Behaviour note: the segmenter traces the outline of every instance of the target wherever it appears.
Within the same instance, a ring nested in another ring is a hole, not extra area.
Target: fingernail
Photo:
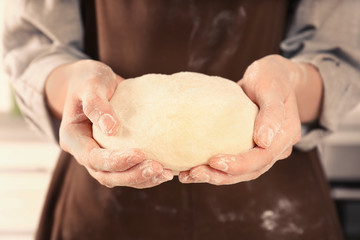
[[[210,176],[209,175],[205,173],[201,173],[198,177],[197,179],[202,182],[209,182],[210,178]]]
[[[159,175],[156,175],[151,178],[151,182],[155,184],[159,184],[161,181],[161,179]]]
[[[111,115],[106,113],[101,116],[98,123],[100,128],[101,129],[103,133],[107,134],[111,134],[115,130],[116,122],[115,120]]]
[[[140,162],[142,158],[140,158],[137,156],[129,156],[127,159],[127,163],[130,165],[135,165]]]
[[[219,161],[212,164],[210,165],[213,167],[217,169],[225,172],[228,171],[229,167],[227,163],[226,164],[225,160],[219,160]]]
[[[173,179],[173,175],[167,171],[164,171],[164,172],[160,174],[162,175],[156,175],[152,177],[151,181],[155,184],[159,184],[164,182],[169,181]]]
[[[191,176],[194,180],[195,179],[196,182],[209,182],[210,178],[210,177],[207,173],[203,172],[201,172],[197,174],[192,175],[194,174],[191,174]]]
[[[142,170],[142,175],[144,178],[148,178],[153,176],[154,174],[162,172],[162,170],[163,170],[161,166],[153,164],[152,163],[150,160],[146,161],[145,161],[144,165],[139,168]]]
[[[194,182],[194,181],[191,176],[186,174],[180,173],[179,176],[179,180],[180,182],[185,184],[186,183],[190,183]]]
[[[269,147],[271,144],[273,140],[274,136],[274,131],[270,128],[266,128],[263,126],[261,126],[259,131],[258,132],[258,139],[265,147]]]
[[[163,171],[162,175],[165,179],[170,180],[172,180],[174,176],[173,175],[171,172],[167,171]]]
[[[183,183],[187,183],[189,181],[190,175],[186,174],[188,173],[180,172],[182,173],[179,173],[178,177],[180,182]]]
[[[126,161],[129,165],[135,165],[142,161],[143,159],[144,161],[145,156],[141,155],[134,154],[132,155],[127,156]]]
[[[142,170],[142,175],[144,178],[148,178],[154,175],[154,172],[151,166],[149,166],[145,168]]]

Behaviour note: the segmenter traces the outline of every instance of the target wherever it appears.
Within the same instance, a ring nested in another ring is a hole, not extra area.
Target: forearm
[[[306,123],[314,121],[318,119],[320,115],[322,102],[323,89],[323,85],[322,78],[318,70],[311,64],[298,62],[294,62],[294,67],[297,69],[294,78],[293,85],[297,101],[298,108],[300,119],[302,123]]]

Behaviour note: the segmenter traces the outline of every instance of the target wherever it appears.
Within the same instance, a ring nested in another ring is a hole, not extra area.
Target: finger
[[[96,91],[90,91],[85,93],[82,97],[83,111],[93,124],[101,130],[104,134],[111,135],[116,133],[120,125],[119,121],[114,110],[111,105],[108,99],[101,96],[102,94]]]
[[[122,151],[110,150],[96,147],[90,150],[88,160],[89,164],[94,170],[99,171],[106,171],[111,172],[122,171],[126,170],[139,163],[145,160],[146,158],[145,154],[141,150],[137,149],[129,149]]]
[[[92,125],[85,113],[83,111],[79,100],[77,95],[70,95],[66,100],[64,110],[63,117],[60,128],[60,144],[63,149],[68,152],[72,154],[77,159],[79,163],[87,167],[92,167],[89,163],[90,159],[90,154],[91,150],[96,149],[101,147],[97,143],[92,136]]]
[[[149,180],[153,177],[163,172],[163,167],[158,163],[154,161],[150,160],[146,160],[125,171],[121,172],[114,172],[94,171],[93,169],[87,168],[91,176],[92,176],[96,179],[102,184],[108,187],[123,186],[135,186],[145,182]]]
[[[161,173],[142,183],[131,186],[138,189],[140,189],[154,187],[168,181],[172,180],[174,176],[171,170],[163,169],[165,170]]]
[[[64,117],[64,121],[61,124],[59,133],[60,145],[63,150],[72,154],[79,163],[87,167],[91,167],[88,162],[89,158],[89,154],[92,149],[100,147],[92,137],[92,124],[87,120],[83,120],[83,122],[77,123],[67,122]],[[80,117],[76,118],[80,120]],[[87,119],[86,116],[83,118]]]
[[[215,185],[227,185],[237,183],[243,181],[244,181],[242,176],[233,176],[229,174],[222,172],[205,165],[201,165],[203,166],[198,166],[190,170],[191,171],[181,172],[179,175],[179,181],[183,183],[207,183]]]
[[[145,160],[145,154],[137,149],[131,149],[124,151],[119,151],[104,149],[102,149],[92,137],[92,125],[88,119],[84,116],[84,120],[77,123],[79,118],[75,118],[74,122],[68,121],[63,121],[60,130],[60,144],[63,149],[73,155],[81,165],[91,168],[96,171],[122,171],[131,167],[144,160]]]
[[[274,144],[270,147],[266,149],[256,147],[242,154],[236,155],[224,154],[215,156],[209,160],[209,165],[213,168],[234,175],[242,175],[247,174],[258,171],[280,159],[281,155],[284,151],[293,145],[289,142],[289,139],[283,131],[279,131],[279,134],[275,137]]]
[[[256,147],[242,154],[237,155],[225,154],[217,155],[209,160],[209,166],[220,171],[233,175],[242,175],[250,173],[258,170],[270,164],[274,159],[272,150],[273,146],[271,148],[265,149]]]
[[[272,167],[274,163],[270,163],[261,169],[254,172],[247,173],[242,175],[233,175],[214,169],[209,166],[200,166],[192,169],[192,170],[185,172],[181,172],[179,175],[179,180],[183,183],[207,183],[215,185],[226,185],[233,184],[241,182],[250,181],[258,178],[266,172]]]
[[[114,73],[111,68],[103,64],[95,63],[93,69],[91,69],[89,74],[85,75],[86,81],[84,85],[79,91],[77,100],[82,102],[82,107],[83,111],[93,124],[99,128],[100,128],[103,133],[109,135],[115,134],[119,126],[119,122],[113,109],[109,102],[122,78]]]
[[[289,141],[291,142],[291,145],[294,145],[301,140],[301,123],[298,109],[297,104],[297,102],[295,94],[290,94],[286,100],[285,103],[286,112],[285,113],[285,118],[286,124],[284,124],[284,131],[288,132],[290,137]]]

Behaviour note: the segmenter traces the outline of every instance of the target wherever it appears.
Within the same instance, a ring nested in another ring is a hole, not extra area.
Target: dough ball
[[[258,108],[245,94],[239,85],[224,78],[189,72],[182,72],[171,75],[151,74],[123,81],[119,84],[110,102],[114,108],[122,126],[115,136],[106,136],[97,127],[93,126],[93,136],[103,148],[122,150],[130,148],[139,148],[146,154],[147,158],[158,161],[167,169],[171,169],[175,172],[187,170],[195,166],[208,163],[209,158],[217,154],[238,154],[254,147],[253,138],[253,127]]]

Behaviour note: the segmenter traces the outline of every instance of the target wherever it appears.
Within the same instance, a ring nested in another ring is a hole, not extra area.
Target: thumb
[[[84,92],[81,97],[83,110],[84,113],[94,125],[98,127],[104,134],[109,135],[114,135],[118,131],[120,124],[117,115],[114,110],[109,101],[115,91],[116,87],[108,89],[104,86],[93,86],[92,90]]]

